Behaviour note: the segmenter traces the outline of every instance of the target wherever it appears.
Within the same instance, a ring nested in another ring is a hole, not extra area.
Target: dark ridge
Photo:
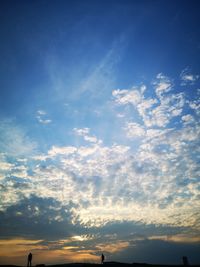
[[[184,267],[186,266],[181,264],[179,265],[172,265],[156,264],[138,263],[125,263],[110,261],[112,262],[104,262],[104,264],[86,263],[75,263],[57,264],[51,265],[39,264],[31,266],[33,267],[99,267],[102,265],[109,265],[113,267],[151,267]],[[0,265],[0,267],[21,267],[23,266],[13,265]],[[200,267],[200,265],[189,265],[186,267]]]

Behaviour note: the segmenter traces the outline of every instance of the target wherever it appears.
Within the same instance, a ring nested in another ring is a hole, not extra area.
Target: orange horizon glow
[[[93,254],[96,251],[89,250],[85,250],[87,249],[82,250],[77,246],[64,246],[60,249],[55,249],[53,250],[49,249],[49,246],[40,244],[41,240],[32,240],[20,238],[14,239],[0,239],[0,250],[1,264],[11,264],[23,266],[27,266],[27,255],[31,252],[33,255],[32,265],[43,264],[63,263],[68,262],[66,263],[73,262],[96,262],[94,263],[100,262],[100,257]],[[74,250],[76,247],[76,251]]]

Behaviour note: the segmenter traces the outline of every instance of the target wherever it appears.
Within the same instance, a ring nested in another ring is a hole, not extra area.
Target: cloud
[[[192,84],[191,85],[195,83],[199,78],[199,75],[195,74],[192,74],[189,69],[190,68],[186,68],[181,72],[180,77],[181,81],[181,85],[184,86],[188,84]]]
[[[78,135],[80,136],[84,136],[90,133],[88,132],[90,131],[89,128],[85,128],[81,129],[74,128],[74,132]]]
[[[119,89],[113,90],[110,103],[113,114],[111,127],[116,124],[116,136],[120,136],[118,142],[111,136],[111,143],[101,139],[101,131],[87,127],[77,127],[72,129],[74,141],[80,138],[84,142],[74,142],[68,145],[65,143],[53,144],[46,150],[36,152],[33,143],[24,131],[11,122],[4,122],[1,127],[2,134],[0,163],[1,169],[0,175],[1,179],[0,190],[1,197],[0,210],[0,216],[4,231],[0,232],[3,238],[11,237],[16,240],[20,236],[30,240],[33,234],[36,240],[42,240],[39,246],[47,246],[61,262],[65,260],[64,253],[68,253],[69,259],[75,259],[74,255],[76,251],[80,260],[87,256],[94,261],[103,248],[107,250],[108,257],[125,257],[130,250],[142,248],[144,252],[148,246],[165,247],[171,244],[178,249],[184,244],[198,245],[200,228],[199,201],[199,143],[200,137],[199,114],[199,101],[196,95],[188,97],[187,92],[177,92],[171,80],[162,74],[158,74],[153,85],[154,91],[150,95],[148,86],[133,86],[129,89]],[[39,255],[47,255],[46,247],[36,250]],[[16,139],[18,143],[24,146],[19,149],[15,143]],[[41,110],[39,116],[47,116]],[[118,114],[123,114],[119,119]],[[133,260],[129,255],[129,260]]]
[[[145,131],[143,127],[137,123],[131,122],[129,122],[125,128],[126,133],[128,138],[140,137],[141,138],[145,135]]]
[[[200,116],[200,99],[198,99],[200,98],[188,101],[189,105],[190,108],[195,112],[197,116]]]
[[[181,243],[200,243],[200,237],[195,235],[181,234],[178,234],[174,235],[158,236],[151,236],[147,238],[150,240],[162,240],[170,242]]]
[[[37,117],[39,122],[43,124],[48,124],[52,122],[53,121],[49,119],[45,119],[45,120]]]
[[[124,39],[121,35],[120,37],[115,40],[112,44],[111,47],[99,61],[95,66],[91,66],[86,77],[81,79],[81,81],[79,85],[79,89],[73,92],[72,95],[73,98],[80,98],[81,95],[90,93],[90,98],[94,99],[98,99],[108,92],[110,93],[111,88],[114,86],[115,82],[115,68],[117,64],[120,60],[121,54],[125,46]]]
[[[114,243],[108,243],[104,244],[106,243],[100,244],[96,248],[103,252],[109,253],[113,254],[111,253],[116,253],[127,248],[130,245],[129,242],[125,241],[119,241]]]
[[[48,124],[52,122],[52,120],[51,119],[47,119],[46,116],[47,116],[47,112],[43,110],[38,110],[37,113],[36,119],[37,119],[39,123],[44,124]]]
[[[46,111],[42,110],[38,110],[37,113],[39,115],[46,115],[47,114]]]
[[[181,117],[183,118],[181,118],[184,124],[189,124],[194,122],[194,119],[192,115],[188,114],[183,116]]]
[[[114,98],[115,103],[122,106],[131,105],[134,109],[139,115],[142,119],[146,127],[151,127],[156,126],[161,127],[165,127],[173,118],[181,115],[185,101],[184,97],[184,93],[176,93],[166,94],[172,90],[173,86],[171,81],[167,77],[162,74],[157,74],[157,80],[154,82],[157,98],[149,98],[145,97],[144,92],[146,91],[142,90],[143,86],[139,88],[135,87],[129,90],[127,89],[121,89],[123,90],[118,89],[113,91],[112,94]]]
[[[27,167],[22,165],[20,166],[16,166],[14,167],[12,172],[12,176],[20,178],[24,179],[22,178],[28,178],[29,176],[27,171]]]
[[[141,91],[138,87],[136,95],[141,96],[137,98],[129,97],[132,95],[131,90],[123,89],[112,92],[116,104],[125,106],[130,103],[141,117],[144,123],[130,122],[130,116],[128,122],[124,119],[125,129],[127,137],[131,138],[140,137],[139,145],[139,149],[135,154],[134,161],[134,169],[126,169],[127,173],[135,173],[141,179],[137,189],[143,197],[143,202],[147,198],[148,200],[153,198],[157,199],[158,207],[167,211],[172,204],[175,211],[175,206],[181,206],[186,208],[185,199],[189,201],[192,199],[196,202],[197,198],[193,194],[197,194],[196,189],[193,192],[185,187],[181,188],[178,182],[179,177],[186,175],[188,177],[199,176],[194,169],[197,168],[197,158],[198,150],[193,148],[198,145],[199,128],[196,118],[189,114],[182,115],[188,102],[184,93],[173,93],[173,85],[169,78],[160,73],[157,77],[159,81],[154,83],[157,99],[150,99],[141,94]],[[197,102],[194,100],[188,103],[195,111],[197,108]],[[177,123],[176,116],[182,120],[182,126],[177,127],[173,122]],[[190,177],[185,180],[192,188],[196,188],[190,179]],[[182,174],[180,170],[181,166],[189,172]],[[179,214],[174,219],[181,215],[177,209],[173,214]],[[157,177],[157,182],[149,182]],[[171,122],[171,128],[165,127]],[[135,193],[136,198],[139,202],[139,196]],[[192,219],[187,222],[192,226]],[[189,212],[189,206],[184,213]],[[177,183],[176,189],[172,187]],[[196,226],[199,225],[197,217]],[[138,118],[133,111],[134,117]],[[131,209],[137,210],[137,208],[132,207]],[[192,146],[194,151],[191,154]],[[134,189],[131,194],[134,196]],[[159,177],[163,177],[161,182]],[[159,210],[160,216],[160,220],[162,216]],[[176,191],[179,191],[178,197]],[[136,187],[133,184],[132,188]],[[152,209],[155,211],[155,207]]]
[[[84,140],[94,144],[96,143],[101,144],[102,142],[103,141],[99,139],[99,140],[94,136],[89,135],[90,131],[90,129],[88,128],[83,128],[77,129],[79,128],[75,128],[73,129],[75,134],[79,136],[81,136],[85,139]]]
[[[114,220],[139,221],[145,223],[150,223],[199,228],[199,217],[196,212],[199,208],[198,199],[198,182],[193,178],[198,176],[198,164],[196,151],[200,132],[198,125],[195,121],[191,124],[186,124],[180,129],[156,129],[146,128],[134,122],[127,124],[129,128],[129,137],[134,138],[139,136],[141,139],[138,145],[138,149],[133,152],[130,146],[118,145],[106,146],[97,142],[90,142],[86,145],[77,147],[71,146],[53,146],[44,154],[29,159],[30,163],[19,162],[17,166],[10,166],[8,176],[3,179],[6,189],[2,187],[2,205],[0,209],[4,210],[25,198],[29,198],[32,194],[44,198],[52,198],[67,206],[72,200],[74,204],[72,211],[74,223],[80,222],[89,227],[104,225]],[[75,130],[82,136],[88,136],[89,128]],[[62,216],[56,215],[57,220],[62,221]],[[21,178],[17,182],[14,177]],[[134,209],[134,213],[129,212]]]
[[[184,99],[184,95],[183,93],[180,93],[176,94],[172,94],[169,96],[162,97],[160,101],[160,104],[158,105],[154,108],[152,108],[150,112],[145,114],[143,117],[144,122],[147,127],[157,126],[160,127],[165,127],[173,118],[181,115],[183,108],[185,100]]]
[[[34,236],[34,238],[41,239],[52,240],[62,238],[63,236],[67,237],[71,237],[71,232],[76,231],[78,234],[80,227],[81,229],[80,225],[73,226],[72,221],[72,215],[71,211],[73,204],[63,205],[57,201],[52,198],[44,197],[44,198],[35,196],[32,194],[28,197],[23,197],[13,205],[7,208],[7,210],[0,213],[1,221],[1,229],[0,233],[2,238],[14,237],[16,238],[24,236]],[[10,223],[14,220],[16,222],[14,226]],[[62,217],[62,220],[58,219]]]
[[[28,137],[25,130],[16,124],[13,120],[9,119],[5,119],[0,121],[0,147],[1,151],[12,156],[17,157],[21,157],[26,156],[32,154],[36,151],[37,146],[36,142],[35,142]]]
[[[65,147],[61,147],[53,146],[48,152],[48,156],[46,156],[46,157],[50,156],[48,157],[53,157],[59,155],[69,155],[74,153],[75,151],[76,153],[77,148],[76,148],[72,146]]]
[[[171,91],[172,87],[173,87],[173,83],[172,82],[168,77],[161,73],[159,73],[158,75],[157,73],[156,79],[153,83],[155,87],[155,91],[157,95],[159,98],[162,97],[163,94],[168,92]]]
[[[69,246],[63,247],[58,244],[57,248],[51,249],[51,243],[44,244],[43,240],[25,239],[14,239],[4,239],[0,240],[0,246],[1,250],[0,254],[1,260],[4,264],[10,264],[11,260],[18,264],[22,265],[26,265],[26,260],[25,255],[27,255],[30,250],[33,255],[33,261],[35,265],[43,263],[45,259],[45,264],[51,264],[66,263],[66,261],[71,262],[83,262],[86,260],[90,262],[97,262],[99,257],[93,254],[93,251],[85,249],[86,250],[81,250],[78,245],[77,247]],[[13,251],[11,256],[10,251]],[[76,250],[73,249],[76,248]]]
[[[113,90],[112,94],[115,99],[116,103],[121,105],[130,104],[134,105],[134,106],[140,103],[142,96],[140,91],[136,88],[132,88],[131,90],[124,89],[120,90],[120,89]]]
[[[6,161],[6,157],[4,153],[0,153],[0,170],[3,171],[8,171],[12,170],[12,169],[15,165]]]

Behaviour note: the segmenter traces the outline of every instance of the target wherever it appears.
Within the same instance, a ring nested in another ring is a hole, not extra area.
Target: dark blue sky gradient
[[[139,262],[180,264],[183,255],[187,255],[191,264],[200,264],[200,258],[198,252],[200,245],[199,191],[200,187],[199,172],[199,151],[200,129],[199,125],[200,91],[200,1],[194,0],[122,0],[56,0],[25,0],[1,0],[0,5],[0,192],[2,196],[0,202],[0,247],[4,248],[0,254],[0,264],[24,264],[24,256],[27,252],[27,241],[35,256],[35,265],[43,258],[46,264],[54,262],[46,256],[49,249],[55,257],[55,262],[59,263],[88,260],[96,261],[103,251],[107,260],[115,260],[128,262]],[[10,257],[8,249],[11,243],[14,255]],[[24,247],[20,249],[18,238]]]

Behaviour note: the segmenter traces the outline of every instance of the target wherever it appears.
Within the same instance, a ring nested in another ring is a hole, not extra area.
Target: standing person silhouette
[[[30,253],[29,252],[28,258],[28,262],[27,267],[31,266],[29,267],[31,267],[32,258],[32,254]]]
[[[104,260],[105,258],[103,253],[101,256],[101,264],[105,263],[104,262]]]

